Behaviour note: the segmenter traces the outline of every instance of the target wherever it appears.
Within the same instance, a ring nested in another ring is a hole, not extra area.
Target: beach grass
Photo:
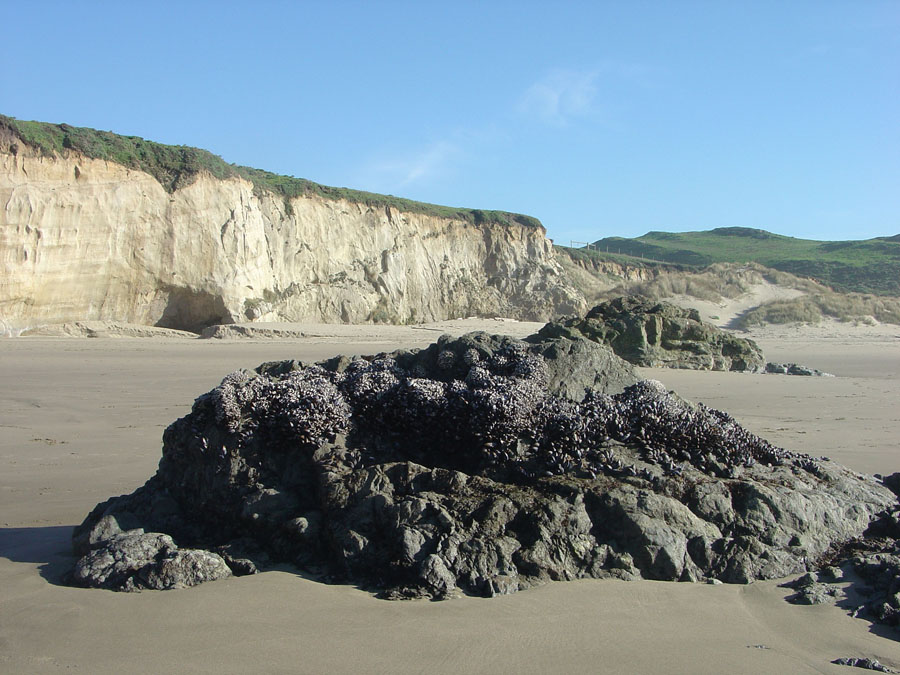
[[[531,216],[503,211],[451,207],[347,188],[322,185],[306,179],[276,174],[268,171],[229,163],[219,156],[207,150],[189,146],[161,144],[138,137],[70,125],[20,120],[0,114],[0,131],[44,156],[61,156],[71,152],[91,158],[112,162],[150,174],[170,193],[189,185],[203,172],[220,179],[239,177],[252,182],[257,193],[268,192],[283,197],[288,215],[292,215],[291,199],[315,196],[331,200],[344,200],[377,208],[391,208],[404,213],[416,213],[468,222],[475,224],[515,225],[536,228],[543,228],[539,220]]]

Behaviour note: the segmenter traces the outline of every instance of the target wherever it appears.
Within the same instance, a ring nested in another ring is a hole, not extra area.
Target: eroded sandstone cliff
[[[201,172],[191,183],[169,193],[148,173],[74,152],[47,156],[11,138],[0,138],[0,328],[14,332],[33,325],[78,320],[112,320],[194,330],[213,324],[238,321],[419,322],[478,315],[501,315],[534,321],[585,309],[582,296],[568,284],[542,228],[518,223],[479,223],[312,195],[290,199],[254,188],[252,182],[236,176],[222,180]]]

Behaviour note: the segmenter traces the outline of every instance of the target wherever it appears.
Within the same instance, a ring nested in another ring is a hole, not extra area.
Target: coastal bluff
[[[290,197],[263,189],[239,174],[220,179],[203,170],[167,186],[148,172],[71,150],[49,154],[27,144],[7,130],[0,134],[0,252],[4,273],[0,279],[0,329],[10,334],[41,324],[75,321],[117,321],[195,331],[214,324],[251,321],[414,323],[470,316],[499,316],[538,321],[584,309],[584,298],[570,286],[538,221],[510,214],[505,220],[458,217],[403,210],[395,206],[312,194]]]

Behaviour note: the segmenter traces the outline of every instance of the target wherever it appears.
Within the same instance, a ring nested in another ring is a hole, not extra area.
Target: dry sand
[[[804,291],[788,288],[767,282],[755,285],[737,298],[721,298],[719,302],[706,301],[687,295],[676,295],[665,300],[680,306],[697,309],[703,321],[706,321],[723,328],[727,327],[742,314],[761,305],[775,301],[790,300],[805,295]]]
[[[745,586],[603,581],[562,582],[495,599],[464,598],[445,602],[386,602],[351,587],[321,585],[289,571],[221,581],[182,591],[124,594],[59,586],[59,575],[69,564],[70,531],[99,500],[136,489],[156,470],[163,427],[188,411],[194,397],[216,385],[227,372],[268,360],[294,358],[312,361],[340,353],[365,353],[427,344],[442,332],[462,332],[476,328],[525,336],[538,325],[504,321],[469,321],[424,327],[292,327],[308,337],[285,339],[198,340],[171,337],[86,339],[31,337],[0,342],[0,673],[86,672],[457,673],[625,672],[706,673],[849,673],[829,661],[842,656],[869,656],[900,669],[900,642],[889,633],[834,607],[796,607],[782,600],[789,592],[772,581]],[[833,379],[642,369],[643,375],[659,379],[685,396],[730,411],[745,425],[784,447],[830,457],[860,471],[889,473],[900,469],[897,434],[900,406],[900,327],[861,330],[840,326],[757,333],[769,360],[796,361],[839,375]]]

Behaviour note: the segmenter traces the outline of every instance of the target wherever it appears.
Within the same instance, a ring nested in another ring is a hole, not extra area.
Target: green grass
[[[607,237],[594,242],[601,255],[626,255],[634,258],[701,267],[718,262],[753,262],[798,276],[813,278],[841,292],[854,292],[900,296],[900,235],[859,241],[840,241],[826,242],[793,238],[751,228],[721,228],[708,231],[678,233],[650,232],[638,238]]]
[[[0,134],[8,135],[45,156],[61,156],[69,152],[79,153],[90,158],[109,161],[150,174],[170,193],[191,184],[204,171],[220,179],[240,177],[252,182],[256,192],[269,192],[283,197],[289,214],[291,210],[289,200],[298,197],[318,196],[333,200],[345,200],[377,208],[392,207],[402,212],[423,214],[481,224],[514,224],[537,228],[543,227],[539,220],[529,216],[501,211],[449,207],[410,200],[394,196],[321,185],[305,179],[275,174],[264,170],[230,164],[217,155],[199,148],[159,144],[136,136],[124,136],[110,132],[61,124],[26,121],[0,115]]]

